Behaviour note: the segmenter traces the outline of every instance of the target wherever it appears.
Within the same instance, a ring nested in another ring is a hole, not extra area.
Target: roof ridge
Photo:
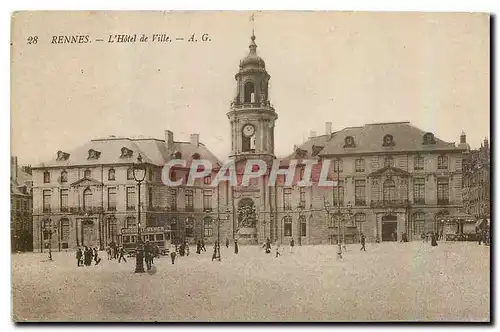
[[[374,125],[379,125],[396,124],[410,124],[410,121],[400,121],[398,122],[387,122],[375,123],[371,123],[365,124],[365,126]]]

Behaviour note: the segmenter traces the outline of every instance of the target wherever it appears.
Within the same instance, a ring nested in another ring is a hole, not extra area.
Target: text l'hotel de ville
[[[130,34],[109,34],[104,37],[94,37],[87,34],[75,35],[53,35],[51,38],[51,44],[86,44],[95,42],[100,43],[169,43],[177,41],[184,41],[196,43],[197,42],[208,42],[212,41],[211,36],[207,33],[192,33],[185,35],[175,35],[164,33],[145,34],[143,33],[132,33]]]

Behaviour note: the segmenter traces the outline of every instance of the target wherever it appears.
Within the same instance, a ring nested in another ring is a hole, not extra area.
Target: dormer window
[[[120,158],[131,158],[133,154],[133,151],[125,147],[122,147],[121,151],[121,155]]]
[[[84,177],[86,178],[90,178],[91,176],[91,171],[90,169],[86,169],[84,172]]]
[[[69,153],[66,153],[62,151],[58,151],[57,154],[56,161],[61,161],[68,160],[68,159],[70,155]]]
[[[345,148],[354,148],[355,146],[355,142],[353,137],[351,136],[347,136],[345,139],[344,149]]]
[[[386,147],[394,146],[395,145],[394,140],[392,135],[388,134],[383,137],[383,146]]]
[[[101,152],[91,149],[88,152],[88,159],[99,159]]]
[[[198,153],[194,153],[192,156],[192,158],[196,160],[200,159],[200,154]]]
[[[307,151],[300,148],[295,151],[296,158],[305,158],[306,156]]]
[[[111,181],[115,181],[115,170],[113,169],[109,169],[108,174],[108,180]]]
[[[312,148],[312,156],[315,156],[319,154],[324,147],[322,146],[317,146],[313,145]]]
[[[435,138],[433,133],[427,132],[429,133],[424,134],[423,139],[423,143],[424,145],[435,144],[436,142]]]

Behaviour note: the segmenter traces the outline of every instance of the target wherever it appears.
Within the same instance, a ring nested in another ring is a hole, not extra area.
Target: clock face
[[[243,133],[246,137],[250,137],[251,136],[255,133],[255,129],[252,125],[248,124],[243,127]]]

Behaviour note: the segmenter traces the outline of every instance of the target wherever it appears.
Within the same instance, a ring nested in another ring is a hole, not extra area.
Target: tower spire
[[[250,53],[254,54],[256,51],[257,46],[255,42],[256,37],[255,36],[255,26],[254,21],[255,23],[254,13],[252,13],[251,17],[250,15],[250,20],[252,23],[252,29],[251,42],[249,46],[250,50]]]

